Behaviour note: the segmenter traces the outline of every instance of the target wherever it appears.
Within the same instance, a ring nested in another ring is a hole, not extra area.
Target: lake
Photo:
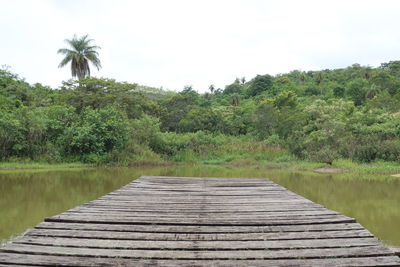
[[[376,236],[389,245],[400,246],[400,179],[384,179],[374,180],[358,179],[350,174],[317,174],[312,172],[288,171],[276,169],[272,170],[251,167],[241,168],[207,165],[201,165],[185,166],[155,167],[66,169],[54,170],[38,170],[0,171],[0,241],[5,241],[22,233],[42,221],[47,217],[55,215],[73,207],[97,198],[116,189],[143,175],[183,176],[222,177],[266,177],[294,192],[320,204],[354,218]]]

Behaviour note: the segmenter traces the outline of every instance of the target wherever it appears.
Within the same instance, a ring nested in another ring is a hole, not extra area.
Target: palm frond
[[[71,50],[66,48],[62,48],[57,51],[58,54],[62,54],[67,55],[74,52],[74,51]]]
[[[71,48],[62,48],[58,50],[58,53],[66,56],[64,58],[59,65],[59,67],[63,67],[71,61],[71,73],[73,77],[82,78],[86,76],[90,76],[89,62],[99,70],[101,68],[101,64],[96,50],[101,49],[99,46],[89,44],[94,40],[89,38],[87,34],[83,36],[78,38],[75,34],[72,39],[66,39],[65,41]]]
[[[63,67],[69,63],[72,59],[72,55],[67,55],[60,63],[58,67],[60,68]]]
[[[101,47],[97,46],[89,46],[85,48],[87,49],[85,50],[91,50],[95,51],[97,49],[101,49]]]

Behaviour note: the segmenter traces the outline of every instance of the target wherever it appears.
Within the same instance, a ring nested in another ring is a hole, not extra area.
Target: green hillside
[[[387,161],[400,162],[400,61],[393,61],[374,68],[355,64],[347,68],[318,71],[293,71],[289,73],[276,75],[259,75],[248,81],[241,77],[223,88],[210,87],[206,93],[200,93],[187,86],[179,93],[107,79],[89,78],[67,81],[58,89],[36,84],[29,84],[7,69],[0,69],[0,157],[3,162],[29,161],[54,163],[79,162],[94,164],[132,165],[139,164],[158,164],[174,161],[216,163],[235,161],[257,160],[281,162],[293,160],[306,160],[330,164],[339,159],[348,159],[358,162]]]

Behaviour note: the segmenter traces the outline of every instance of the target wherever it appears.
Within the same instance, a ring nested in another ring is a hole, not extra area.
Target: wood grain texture
[[[204,266],[400,266],[400,258],[353,219],[331,210],[302,197],[266,179],[258,178],[203,178],[146,176],[104,196],[49,218],[24,234],[0,248],[0,266]]]

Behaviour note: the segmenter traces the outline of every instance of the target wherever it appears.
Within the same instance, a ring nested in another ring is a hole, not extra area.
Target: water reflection
[[[325,206],[355,218],[375,235],[389,244],[400,246],[400,232],[397,228],[400,224],[400,180],[387,180],[373,181],[357,179],[352,179],[347,173],[345,179],[339,175],[325,175],[302,172],[293,172],[282,170],[269,170],[253,168],[233,168],[207,165],[203,166],[191,166],[157,167],[75,169],[48,171],[16,171],[5,173],[0,171],[0,239],[4,240],[19,234],[40,222],[46,217],[54,215],[73,207],[97,198],[122,186],[143,175],[184,176],[225,177],[267,177],[291,190]]]

